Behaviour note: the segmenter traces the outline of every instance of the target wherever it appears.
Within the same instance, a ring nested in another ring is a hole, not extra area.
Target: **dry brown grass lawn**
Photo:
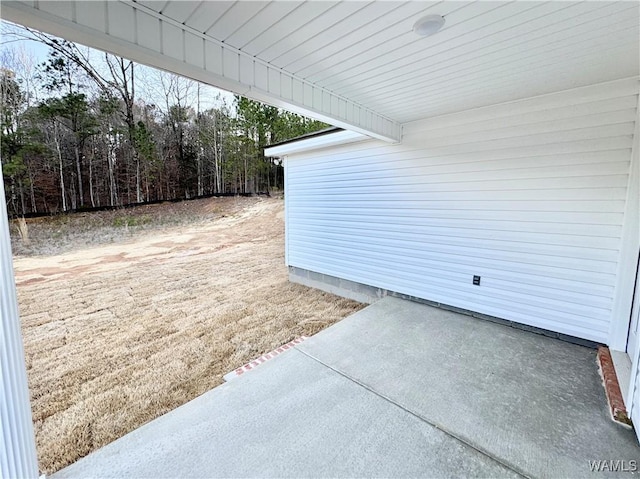
[[[360,304],[288,282],[283,256],[283,201],[278,199],[243,198],[201,200],[201,206],[216,209],[216,220],[207,219],[158,231],[145,231],[127,241],[43,257],[15,257],[15,265],[40,469],[49,474],[221,383],[223,374],[270,350],[301,335],[311,335],[361,308]]]

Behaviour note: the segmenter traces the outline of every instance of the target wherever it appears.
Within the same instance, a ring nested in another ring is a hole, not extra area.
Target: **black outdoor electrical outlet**
[[[473,278],[473,285],[480,285],[481,277],[476,275],[474,275]]]

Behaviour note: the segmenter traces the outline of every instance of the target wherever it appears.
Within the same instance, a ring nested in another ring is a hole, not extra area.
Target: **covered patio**
[[[627,361],[625,404],[631,420],[640,421],[640,226],[639,7],[637,2],[407,2],[55,1],[2,1],[2,18],[339,126],[345,130],[270,149],[285,166],[286,263],[293,279],[351,297],[363,290],[403,295],[595,344],[605,344]],[[611,422],[595,361],[595,350],[511,327],[399,299],[386,298],[245,376],[214,390],[57,473],[56,477],[353,476],[470,476],[583,477],[591,471],[590,461],[607,461],[619,469],[635,467],[640,456],[635,432]],[[6,208],[0,207],[0,303],[2,318],[2,470],[8,476],[37,477],[38,473],[8,237]]]
[[[55,474],[53,478],[124,477],[586,477],[599,462],[603,470],[632,471],[640,454],[634,432],[611,421],[596,363],[594,350],[527,331],[388,296],[241,377],[233,380],[137,430]]]

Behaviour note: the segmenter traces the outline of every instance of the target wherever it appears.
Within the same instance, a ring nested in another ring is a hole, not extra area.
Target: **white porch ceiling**
[[[353,1],[338,2],[240,1],[109,1],[46,2],[42,1],[2,2],[2,17],[176,72],[376,137],[392,141],[400,139],[400,125],[410,121],[636,75],[640,74],[640,4],[636,2],[472,2],[450,1],[433,2]],[[411,31],[414,21],[429,13],[442,14],[446,20],[444,28],[432,37],[420,38]]]

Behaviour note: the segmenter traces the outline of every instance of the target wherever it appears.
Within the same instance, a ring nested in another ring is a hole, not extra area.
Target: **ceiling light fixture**
[[[423,17],[416,22],[413,27],[413,31],[417,34],[421,36],[429,36],[434,34],[440,30],[444,26],[445,20],[443,16],[435,14]]]

